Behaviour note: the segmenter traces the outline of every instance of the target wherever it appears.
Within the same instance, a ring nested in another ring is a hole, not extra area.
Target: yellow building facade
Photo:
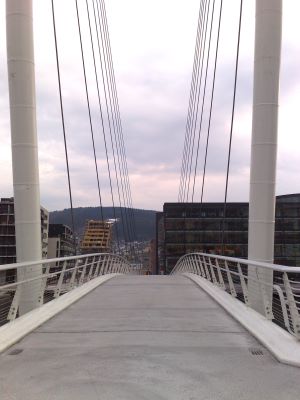
[[[85,230],[83,238],[81,242],[81,252],[85,253],[104,252],[109,250],[111,246],[112,236],[112,225],[110,222],[95,220],[88,220],[86,224]]]

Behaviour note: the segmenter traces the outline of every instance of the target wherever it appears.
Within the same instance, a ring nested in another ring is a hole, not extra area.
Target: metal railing
[[[114,254],[104,253],[91,254],[51,259],[44,259],[39,261],[10,264],[0,266],[0,326],[15,319],[26,312],[23,303],[27,302],[30,295],[31,309],[38,307],[76,288],[93,279],[105,274],[116,273],[124,274],[128,273],[139,274],[138,269],[133,269],[126,259]],[[32,301],[34,305],[32,308]]]
[[[260,312],[267,318],[283,328],[300,340],[300,319],[299,315],[300,307],[300,267],[291,267],[248,260],[202,253],[191,253],[180,258],[171,273],[172,274],[189,272],[200,276],[226,292],[249,307],[257,311],[257,303],[261,304]]]

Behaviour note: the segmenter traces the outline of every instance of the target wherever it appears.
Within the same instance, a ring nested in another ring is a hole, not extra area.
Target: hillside
[[[150,210],[134,209],[135,220],[136,222],[137,239],[140,241],[146,241],[155,238],[155,211]],[[100,207],[80,207],[74,209],[75,230],[79,236],[83,233],[86,220],[90,219],[101,220]],[[67,225],[71,227],[71,216],[70,209],[65,209],[60,211],[54,211],[50,213],[50,223],[59,223]],[[119,235],[122,240],[123,234],[121,213],[121,209],[117,206],[116,211],[116,218],[119,219],[118,226]],[[103,207],[103,211],[104,219],[114,218],[113,207]],[[122,208],[123,215],[125,219],[125,213],[124,208]]]

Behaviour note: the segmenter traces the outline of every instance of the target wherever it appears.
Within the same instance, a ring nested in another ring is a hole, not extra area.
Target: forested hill
[[[137,238],[140,241],[155,239],[155,211],[150,210],[134,209],[134,212],[136,224]],[[100,207],[80,207],[74,209],[75,230],[78,235],[82,235],[85,226],[86,220],[92,219],[97,220],[101,220]],[[54,211],[50,213],[50,223],[59,223],[67,225],[71,227],[71,216],[70,209],[65,209],[60,211]],[[123,234],[121,213],[121,209],[117,206],[116,211],[116,218],[119,219],[118,225],[119,225],[118,230],[121,238],[123,238]],[[103,207],[104,219],[114,218],[113,207]],[[123,207],[122,210],[124,219],[125,217],[125,212]]]

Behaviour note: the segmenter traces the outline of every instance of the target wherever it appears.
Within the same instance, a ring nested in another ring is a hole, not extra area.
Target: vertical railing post
[[[258,277],[257,277],[261,295],[262,300],[263,304],[264,312],[260,312],[262,311],[260,309],[259,312],[264,314],[265,315],[267,319],[272,320],[274,317],[272,309],[272,297],[270,297],[270,292],[271,292],[273,296],[273,285],[270,287],[267,283],[262,281],[262,277],[259,273],[259,271],[257,271],[257,273]]]
[[[50,264],[47,264],[45,271],[41,280],[41,284],[39,296],[38,303],[39,306],[43,305],[44,301],[44,295],[47,283],[48,277],[48,275],[50,271]]]
[[[115,257],[113,256],[111,256],[111,261],[109,265],[108,272],[109,274],[113,272],[115,263]]]
[[[233,297],[237,297],[237,295],[233,281],[230,270],[226,259],[225,262],[225,267],[227,275],[228,282],[229,286],[230,292]]]
[[[99,255],[98,258],[94,274],[94,278],[98,277],[99,273],[100,266],[101,260],[101,255]]]
[[[70,280],[67,286],[67,289],[68,291],[73,289],[75,286],[75,281],[77,274],[78,269],[79,259],[77,259],[74,266]]]
[[[84,263],[81,274],[79,281],[79,285],[82,285],[84,283],[84,279],[86,272],[86,270],[88,262],[89,257],[86,257]]]
[[[22,289],[22,285],[18,285],[15,291],[15,292],[12,303],[10,307],[10,308],[7,319],[10,321],[14,320],[16,318],[19,307],[20,300],[21,296]]]
[[[199,256],[198,254],[198,262],[200,270],[200,276],[205,277],[205,273],[203,268],[203,264],[201,258],[200,254]]]
[[[103,255],[101,259],[100,269],[99,271],[99,275],[104,275],[105,272],[106,258],[108,256],[104,255]]]
[[[88,276],[88,280],[91,280],[92,278],[93,273],[94,269],[95,260],[96,256],[93,256],[93,257],[89,271]]]
[[[242,289],[245,302],[246,305],[249,306],[250,306],[250,304],[248,290],[247,286],[240,263],[237,263],[237,267],[240,279]]]
[[[206,274],[204,265],[203,261],[203,258],[200,254],[199,256],[199,260],[200,264],[201,272],[203,278],[206,278]]]
[[[193,258],[194,258],[195,272],[195,274],[200,275],[200,271],[199,262],[197,254],[195,254]]]
[[[119,259],[118,262],[119,266],[118,269],[118,273],[122,273],[123,265],[123,261]]]
[[[185,257],[181,262],[180,269],[180,273],[183,273],[184,272],[185,264],[185,260],[186,262]]]
[[[187,261],[187,257],[185,255],[185,257],[182,264],[182,272],[185,272],[186,268]]]
[[[189,266],[189,260],[188,255],[185,259],[184,268],[184,272],[188,272]]]
[[[58,298],[60,295],[60,294],[62,287],[64,277],[66,269],[67,263],[67,261],[64,261],[62,270],[59,277],[58,281],[57,286],[54,293],[54,298]]]
[[[205,272],[206,276],[206,279],[210,281],[212,281],[212,279],[209,273],[205,256],[202,257]]]
[[[113,257],[113,264],[112,262],[110,273],[116,273],[118,269],[118,259],[115,257]]]
[[[212,282],[216,285],[218,285],[218,284],[215,273],[213,263],[212,265],[211,257],[207,257],[209,258],[209,265],[211,273],[212,278]]]
[[[193,263],[193,259],[192,255],[189,255],[188,258],[188,272],[193,273],[193,269],[194,267]]]
[[[110,257],[111,256],[107,255],[104,263],[103,273],[104,275],[108,273],[109,268],[110,264]]]
[[[125,269],[125,265],[126,265],[122,260],[121,265],[121,273],[123,274]]]
[[[284,273],[283,276],[284,285],[285,289],[290,313],[292,321],[294,333],[297,338],[300,339],[300,322],[299,311],[297,307],[292,289],[287,273]]]
[[[222,275],[222,271],[221,271],[218,259],[216,257],[215,261],[218,274],[219,282],[221,288],[224,289],[225,289],[225,285],[224,280]]]

